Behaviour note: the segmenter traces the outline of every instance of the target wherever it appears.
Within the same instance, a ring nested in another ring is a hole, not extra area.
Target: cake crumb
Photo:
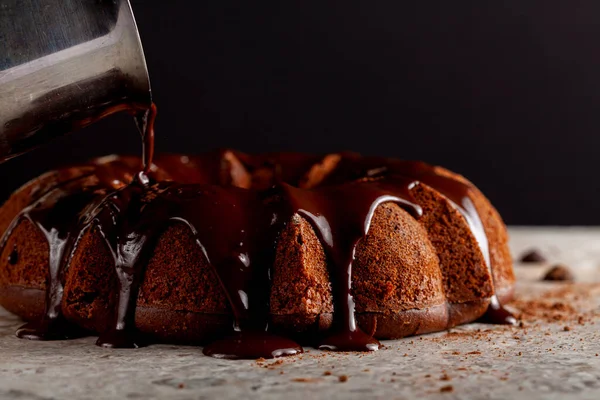
[[[292,381],[297,382],[306,383],[310,383],[319,381],[318,379],[314,378],[293,378]]]
[[[339,382],[347,382],[348,380],[348,376],[346,375],[340,375],[338,378]]]
[[[572,329],[568,326],[564,326],[563,331],[569,331]]]
[[[443,386],[440,388],[440,392],[444,393],[445,392],[453,392],[454,389],[452,385],[445,385],[447,386]]]
[[[444,381],[448,381],[451,380],[450,376],[445,373],[440,377],[440,380]]]
[[[281,365],[285,363],[284,362],[282,359],[279,359],[269,364],[262,364],[263,368],[272,369],[270,370],[276,369],[276,367]]]
[[[332,373],[331,371],[324,371],[323,375],[325,376],[329,376],[333,374]]]
[[[185,384],[183,383],[179,383],[178,388],[181,389],[185,388]]]

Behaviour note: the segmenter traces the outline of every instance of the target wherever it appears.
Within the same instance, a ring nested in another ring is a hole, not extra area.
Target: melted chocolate
[[[142,153],[143,173],[148,174],[152,165],[154,154],[154,126],[157,113],[157,107],[153,102],[151,107],[147,110],[137,112],[134,117],[142,138]]]
[[[375,209],[384,202],[394,202],[419,219],[422,211],[411,195],[411,188],[421,182],[432,187],[447,197],[466,220],[480,247],[488,268],[492,271],[486,234],[480,217],[469,195],[471,185],[446,177],[425,163],[344,155],[332,173],[311,189],[301,189],[288,183],[298,184],[303,175],[299,171],[315,161],[295,154],[289,162],[292,173],[276,166],[285,161],[274,156],[264,157],[248,168],[254,171],[273,170],[275,186],[267,190],[251,190],[230,186],[231,180],[221,175],[224,156],[206,157],[166,156],[157,161],[160,168],[153,168],[155,105],[148,110],[137,111],[135,117],[144,141],[143,164],[141,168],[136,160],[127,158],[105,159],[87,166],[87,172],[50,188],[41,189],[36,201],[19,214],[5,235],[2,244],[21,220],[27,219],[43,233],[49,245],[49,260],[45,317],[40,322],[27,324],[17,332],[18,337],[48,340],[72,337],[81,333],[65,322],[60,309],[65,274],[82,235],[93,228],[100,233],[112,253],[118,286],[114,325],[99,337],[97,344],[106,347],[138,347],[143,344],[135,328],[135,311],[139,287],[144,278],[145,268],[160,234],[170,225],[177,223],[187,226],[219,280],[233,313],[231,335],[204,347],[204,354],[219,358],[270,358],[302,353],[302,348],[291,340],[275,336],[269,332],[269,298],[275,241],[294,214],[299,214],[312,225],[326,252],[335,310],[333,329],[320,343],[320,349],[344,351],[371,351],[379,349],[379,342],[358,328],[355,317],[355,305],[351,290],[352,268],[357,244],[368,232]],[[516,323],[515,319],[494,296],[484,320],[496,323]],[[13,265],[19,259],[15,248],[9,258]]]
[[[249,330],[251,331],[238,332],[224,339],[213,342],[203,349],[203,354],[216,358],[227,359],[248,359],[269,358],[275,358],[303,353],[303,349],[296,343],[289,339],[263,332]]]
[[[490,304],[487,309],[485,314],[481,317],[479,321],[485,323],[496,324],[513,325],[517,325],[518,321],[516,317],[501,304],[497,296],[494,294],[490,300]]]

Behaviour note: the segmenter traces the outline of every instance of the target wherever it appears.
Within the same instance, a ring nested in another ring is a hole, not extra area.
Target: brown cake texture
[[[463,177],[439,167],[432,167],[435,174],[468,186],[468,197],[480,218],[488,246],[481,245],[470,223],[452,200],[423,180],[411,187],[410,193],[423,212],[418,218],[396,202],[384,202],[375,209],[367,234],[358,242],[352,267],[351,292],[356,304],[356,320],[364,332],[380,340],[437,331],[477,320],[485,313],[494,294],[503,304],[511,300],[515,283],[506,229],[499,214],[481,192]],[[147,260],[135,307],[135,328],[157,341],[203,344],[230,332],[233,319],[232,310],[223,286],[189,227],[182,223],[174,221],[160,233]],[[18,218],[23,209],[57,186],[74,183],[79,187],[95,184],[101,174],[110,173],[115,188],[129,183],[141,164],[136,157],[105,157],[83,166],[67,168],[40,176],[17,190],[0,209],[0,232],[4,232],[0,260],[0,305],[29,322],[44,317],[49,265],[49,243],[37,226],[27,218]],[[274,332],[307,341],[331,329],[336,311],[332,291],[330,260],[315,227],[301,213],[294,213],[278,234],[274,247],[268,298],[269,328]],[[348,175],[339,178],[344,163],[352,163],[360,157],[355,154],[341,153],[322,156],[284,153],[278,154],[250,155],[231,150],[222,150],[199,156],[163,155],[156,158],[150,172],[154,180],[222,186],[233,186],[256,191],[268,191],[273,184],[281,181],[307,191],[355,178]],[[77,240],[61,280],[64,291],[59,305],[66,320],[91,332],[102,333],[114,325],[118,287],[113,257],[98,227],[91,225]]]

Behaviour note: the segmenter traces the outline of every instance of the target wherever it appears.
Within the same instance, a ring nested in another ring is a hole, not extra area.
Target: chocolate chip
[[[543,280],[550,281],[573,281],[574,277],[570,269],[566,266],[561,264],[557,264],[548,270],[548,271],[543,278]]]
[[[538,250],[534,249],[527,252],[522,255],[520,260],[524,263],[539,263],[546,262],[547,260]]]

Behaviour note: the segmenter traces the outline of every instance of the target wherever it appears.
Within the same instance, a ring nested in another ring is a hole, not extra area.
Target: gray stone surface
[[[383,350],[370,354],[344,354],[319,352],[313,349],[303,356],[278,360],[257,361],[226,361],[204,357],[198,347],[158,345],[136,350],[109,350],[96,347],[92,338],[61,342],[30,342],[14,338],[14,330],[22,322],[0,309],[0,399],[107,398],[180,399],[227,398],[379,398],[394,399],[411,398],[452,399],[467,398],[490,399],[566,399],[575,398],[600,399],[600,355],[599,329],[600,277],[600,229],[549,229],[511,228],[511,245],[516,255],[532,247],[540,248],[552,260],[570,264],[578,280],[574,284],[539,282],[540,278],[551,263],[533,266],[516,265],[518,278],[517,299],[511,306],[519,313],[523,313],[523,327],[512,327],[472,324],[440,333],[386,342]]]

